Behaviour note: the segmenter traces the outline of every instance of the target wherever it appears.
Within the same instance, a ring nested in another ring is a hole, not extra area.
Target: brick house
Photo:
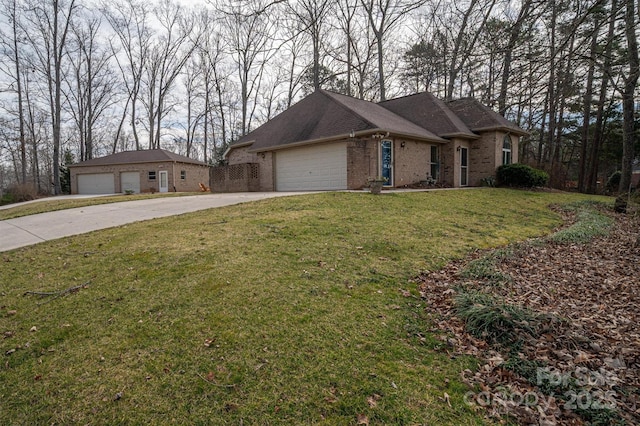
[[[378,103],[374,103],[322,90],[318,90],[231,145],[225,153],[227,165],[213,168],[211,172],[211,187],[213,192],[323,190],[360,189],[367,185],[368,179],[379,176],[387,178],[387,187],[400,187],[429,184],[435,182],[450,187],[479,186],[483,178],[493,176],[497,167],[505,163],[518,162],[518,140],[526,132],[474,99],[467,99],[445,102],[426,92]]]
[[[200,161],[196,160],[161,149],[153,150],[127,151],[103,157],[92,159],[69,166],[70,172],[72,194],[102,194],[131,192],[135,193],[154,192],[195,192],[201,190],[200,184],[209,186],[209,165]]]

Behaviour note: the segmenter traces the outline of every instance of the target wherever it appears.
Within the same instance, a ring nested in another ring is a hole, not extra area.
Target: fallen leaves
[[[378,402],[381,398],[381,396],[377,394],[370,395],[372,396],[367,397],[367,403],[371,409],[377,407],[378,403]]]
[[[535,361],[547,366],[563,380],[568,378],[581,385],[577,390],[597,402],[598,395],[615,392],[615,404],[620,416],[630,424],[640,424],[640,327],[640,251],[635,245],[640,219],[616,214],[616,223],[608,236],[597,238],[587,244],[527,243],[516,246],[513,255],[507,256],[496,263],[497,271],[511,278],[500,285],[489,285],[479,280],[462,279],[460,273],[467,263],[487,253],[477,253],[466,261],[449,264],[442,270],[421,276],[419,291],[427,305],[437,329],[446,333],[440,336],[445,350],[454,354],[470,354],[485,361],[476,373],[466,370],[461,380],[490,397],[489,404],[480,403],[493,415],[513,415],[523,424],[566,425],[582,424],[581,419],[565,406],[572,396],[563,390],[555,393],[555,397],[544,394],[529,381],[505,367],[505,359],[515,354],[502,353],[466,333],[464,324],[455,314],[454,300],[457,286],[464,282],[466,286],[502,299],[506,304],[522,306],[543,315],[546,320],[539,336],[526,338],[514,362],[522,364]],[[513,395],[529,396],[536,399],[536,404],[513,403]],[[580,374],[603,379],[580,382]]]

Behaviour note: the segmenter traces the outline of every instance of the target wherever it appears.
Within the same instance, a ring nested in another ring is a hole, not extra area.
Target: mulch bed
[[[419,276],[419,288],[431,314],[435,330],[444,331],[443,338],[451,355],[468,354],[479,358],[483,362],[477,372],[466,370],[460,374],[471,390],[466,399],[469,403],[487,410],[487,415],[503,420],[509,415],[520,424],[539,425],[623,424],[640,424],[640,248],[637,243],[640,221],[638,216],[609,214],[615,219],[615,224],[608,236],[597,238],[586,244],[565,244],[535,241],[514,246],[514,254],[501,259],[495,267],[512,278],[500,286],[461,278],[460,273],[468,262],[486,255],[486,252],[478,252],[463,261],[451,263],[445,269]],[[509,348],[478,339],[466,332],[464,323],[456,316],[454,299],[462,286],[495,296],[507,304],[525,307],[545,319],[544,326],[537,335],[523,335],[521,346]],[[516,373],[518,366],[529,367],[529,380]]]

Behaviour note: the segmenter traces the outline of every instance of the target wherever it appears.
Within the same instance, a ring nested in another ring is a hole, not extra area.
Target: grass
[[[456,298],[456,313],[465,322],[465,326],[468,332],[473,335],[491,342],[507,345],[516,345],[523,334],[535,335],[539,320],[534,313],[522,307],[505,303],[488,294],[471,291],[460,291]]]
[[[547,233],[561,222],[547,205],[585,199],[579,195],[551,194],[496,189],[374,195],[362,193],[328,193],[268,200],[138,223],[49,242],[1,254],[0,279],[0,333],[7,333],[0,343],[0,378],[0,424],[311,424],[354,425],[359,415],[366,415],[371,424],[484,424],[487,420],[462,401],[468,389],[459,381],[459,371],[477,366],[475,360],[466,357],[450,358],[436,337],[427,331],[426,309],[410,279],[423,270],[434,270],[476,248],[496,247]],[[23,295],[29,291],[63,290],[85,282],[87,287],[57,298]],[[450,407],[443,399],[445,392],[450,396]]]
[[[42,213],[101,204],[140,200],[154,198],[198,195],[206,193],[198,192],[180,192],[178,193],[167,193],[145,194],[124,195],[105,196],[89,198],[57,199],[54,197],[25,204],[21,204],[11,207],[0,209],[0,220],[4,220]]]
[[[588,201],[586,202],[582,201],[566,207],[575,210],[577,214],[576,222],[569,227],[559,231],[550,236],[549,240],[559,243],[568,244],[572,243],[579,244],[587,243],[596,237],[606,235],[614,222],[612,218],[600,212],[597,208],[598,204]]]

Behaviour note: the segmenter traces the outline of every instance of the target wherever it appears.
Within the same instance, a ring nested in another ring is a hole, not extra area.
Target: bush
[[[607,191],[612,192],[616,192],[618,191],[621,179],[621,171],[615,171],[609,178],[606,183],[605,188]]]
[[[33,185],[29,184],[16,184],[9,186],[3,199],[11,200],[9,202],[15,203],[33,200],[37,198],[37,192]]]
[[[499,185],[504,186],[527,187],[527,188],[536,187],[542,187],[547,185],[550,176],[544,171],[522,164],[515,164],[502,165],[498,168],[496,176]]]

